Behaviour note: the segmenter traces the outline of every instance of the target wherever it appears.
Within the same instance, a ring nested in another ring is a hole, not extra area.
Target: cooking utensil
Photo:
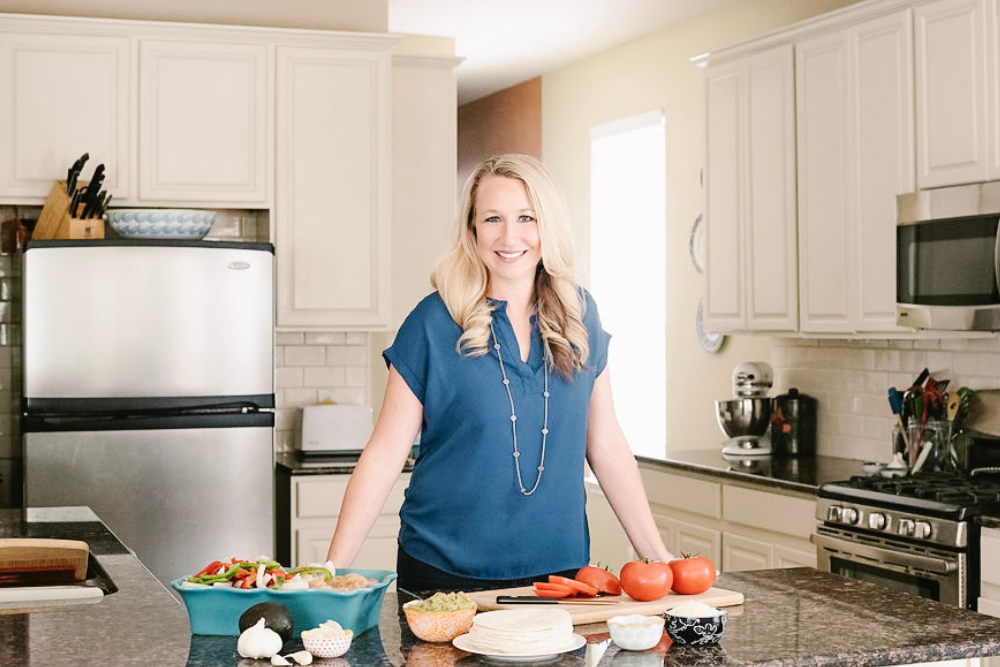
[[[894,387],[890,387],[888,391],[888,398],[892,413],[895,415],[897,424],[899,427],[899,432],[902,438],[904,446],[904,452],[908,455],[910,451],[910,447],[908,438],[906,434],[906,429],[902,418],[903,404],[903,398],[898,389]]]
[[[70,168],[67,175],[67,192],[68,196],[72,197],[76,191],[79,176],[85,163],[86,163],[89,158],[89,153],[85,153],[79,158],[78,158]]]

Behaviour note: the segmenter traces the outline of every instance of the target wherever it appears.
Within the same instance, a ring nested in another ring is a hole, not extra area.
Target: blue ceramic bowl
[[[105,217],[114,231],[121,236],[129,238],[197,240],[203,238],[210,230],[217,216],[217,211],[192,209],[123,208],[107,210]]]
[[[342,627],[352,629],[356,636],[377,624],[382,601],[388,585],[398,577],[395,572],[383,570],[346,569],[337,571],[339,575],[353,572],[378,581],[372,587],[345,592],[328,589],[273,590],[269,589],[243,589],[185,584],[185,579],[174,580],[171,585],[178,593],[187,607],[192,633],[200,635],[219,635],[238,636],[240,632],[238,625],[240,616],[250,607],[261,602],[274,602],[284,605],[292,614],[296,632],[316,627],[328,620],[336,620]]]
[[[684,617],[670,615],[669,610],[665,615],[667,633],[673,641],[678,644],[701,646],[715,644],[722,636],[724,632],[728,614],[723,610],[718,616],[706,617]]]

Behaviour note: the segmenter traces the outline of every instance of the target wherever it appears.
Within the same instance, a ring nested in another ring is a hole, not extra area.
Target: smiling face
[[[475,202],[474,223],[477,251],[479,256],[489,271],[491,296],[499,298],[508,290],[522,290],[533,286],[537,266],[541,260],[541,246],[536,214],[531,202],[524,182],[518,179],[496,176],[486,176],[479,182]]]

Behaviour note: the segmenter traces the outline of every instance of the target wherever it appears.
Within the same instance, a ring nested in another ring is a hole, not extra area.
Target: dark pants
[[[578,569],[567,570],[518,579],[495,580],[477,579],[450,574],[414,558],[408,554],[400,547],[397,552],[397,588],[422,596],[426,596],[439,591],[460,591],[469,592],[474,591],[529,586],[536,581],[546,581],[549,574],[554,574],[571,578],[575,577]],[[502,554],[497,555],[502,558]]]

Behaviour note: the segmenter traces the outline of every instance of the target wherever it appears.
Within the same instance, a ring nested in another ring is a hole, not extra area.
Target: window
[[[598,304],[604,328],[613,336],[609,355],[612,387],[618,419],[635,454],[662,458],[665,450],[665,326],[665,255],[665,124],[662,112],[654,111],[591,128],[591,189],[590,240],[591,290]]]

